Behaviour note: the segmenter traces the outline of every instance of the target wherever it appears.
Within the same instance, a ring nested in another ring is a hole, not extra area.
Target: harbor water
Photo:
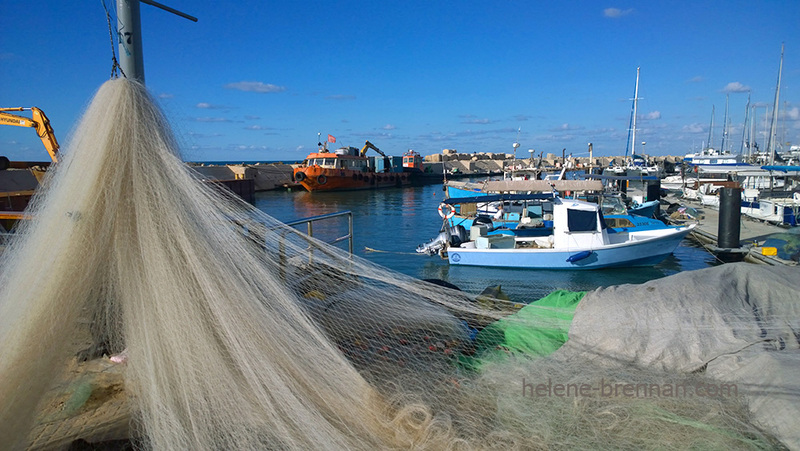
[[[439,279],[455,285],[465,291],[479,293],[486,287],[500,285],[502,290],[515,302],[528,303],[559,289],[575,291],[592,290],[604,286],[641,283],[683,271],[705,268],[716,264],[714,256],[688,238],[684,239],[673,255],[654,267],[638,268],[622,268],[586,271],[556,271],[452,266],[438,256],[430,256],[416,253],[414,248],[438,235],[443,222],[437,209],[444,196],[441,184],[412,187],[340,192],[270,191],[256,193],[256,207],[279,220],[286,222],[319,215],[349,210],[353,212],[354,230],[354,253],[358,256],[395,271],[421,279]],[[329,241],[346,234],[348,225],[344,217],[313,223],[313,237]],[[346,248],[346,243],[339,243],[340,247]],[[305,231],[305,224],[298,229]]]

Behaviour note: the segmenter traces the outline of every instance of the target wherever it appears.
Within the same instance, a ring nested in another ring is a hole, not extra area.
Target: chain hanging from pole
[[[110,41],[112,53],[112,65],[110,78],[118,78],[117,70],[121,73],[123,77],[127,78],[127,76],[124,72],[116,57],[116,53],[114,49],[114,43],[112,27],[110,14],[107,6],[105,0],[101,0],[106,14],[107,21]]]

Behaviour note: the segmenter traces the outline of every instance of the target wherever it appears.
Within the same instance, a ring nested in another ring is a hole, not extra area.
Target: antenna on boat
[[[134,79],[143,84],[145,83],[142,46],[140,12],[139,3],[142,2],[188,19],[197,22],[197,18],[151,0],[117,0],[117,30],[120,59],[120,66],[123,73],[127,78]]]

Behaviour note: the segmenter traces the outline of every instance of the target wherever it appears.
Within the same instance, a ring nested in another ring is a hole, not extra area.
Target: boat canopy
[[[558,248],[582,247],[595,248],[605,245],[607,237],[606,225],[599,207],[597,204],[576,200],[563,199],[560,203],[555,203],[553,212],[554,238],[554,246]]]
[[[464,197],[449,198],[442,201],[443,203],[448,205],[474,203],[482,203],[502,201],[517,201],[540,200],[554,199],[553,193],[535,193],[533,194],[492,194]]]
[[[543,192],[550,192],[554,189],[559,192],[568,191],[603,191],[602,182],[590,180],[504,180],[502,181],[487,181],[484,185],[484,191],[491,192],[511,191],[522,192],[530,191]]]
[[[586,179],[609,180],[659,180],[659,177],[655,176],[631,175],[627,175],[621,176],[613,175],[587,174],[584,176]]]
[[[793,172],[800,172],[800,166],[770,165],[765,166],[761,166],[762,169],[769,171]]]

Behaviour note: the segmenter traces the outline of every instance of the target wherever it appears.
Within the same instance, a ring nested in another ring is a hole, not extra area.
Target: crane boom
[[[360,152],[360,155],[363,156],[365,155],[367,150],[369,149],[373,149],[374,150],[378,153],[385,158],[387,158],[386,154],[379,149],[375,146],[369,141],[366,141],[365,145],[363,147]]]
[[[15,108],[0,108],[0,124],[10,125],[34,128],[37,134],[42,141],[53,162],[58,162],[57,157],[59,146],[49,120],[42,110],[36,107],[27,108],[17,107]],[[6,113],[8,111],[23,111],[31,110],[32,118]]]

